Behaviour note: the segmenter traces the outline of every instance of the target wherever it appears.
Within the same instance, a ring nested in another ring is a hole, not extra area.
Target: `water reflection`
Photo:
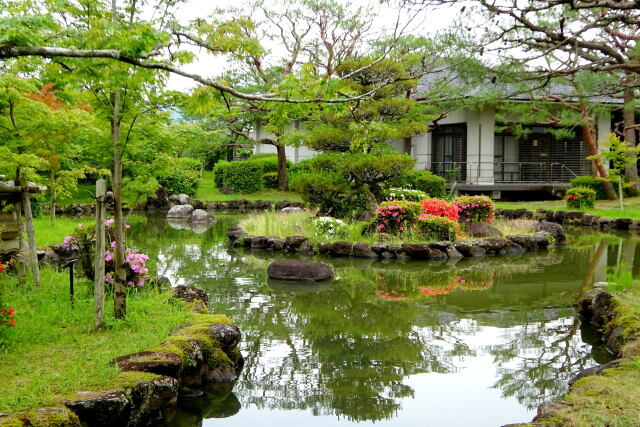
[[[335,267],[337,280],[311,286],[268,281],[265,273],[267,264],[278,255],[269,252],[227,248],[224,239],[231,217],[218,216],[219,221],[201,234],[168,226],[164,219],[140,218],[132,229],[132,244],[150,253],[159,273],[170,277],[173,283],[195,284],[208,290],[213,311],[228,313],[244,332],[242,352],[246,357],[245,368],[233,392],[210,390],[205,398],[184,406],[175,416],[173,425],[200,425],[200,418],[216,418],[214,425],[272,425],[373,423],[387,425],[496,425],[531,419],[535,405],[565,393],[567,381],[582,369],[595,364],[591,346],[598,343],[591,331],[580,324],[572,307],[578,295],[595,280],[604,280],[607,266],[619,265],[622,259],[635,266],[636,240],[613,236],[589,235],[572,238],[567,248],[541,253],[436,264],[420,262],[390,262],[356,259],[322,259]],[[606,361],[608,355],[598,347],[594,352],[597,362]]]

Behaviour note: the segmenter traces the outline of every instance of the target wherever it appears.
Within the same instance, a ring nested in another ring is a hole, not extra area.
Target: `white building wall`
[[[417,135],[412,138],[412,149],[411,154],[414,159],[416,159],[416,163],[414,169],[421,170],[431,169],[431,156],[432,150],[431,133],[425,133]]]

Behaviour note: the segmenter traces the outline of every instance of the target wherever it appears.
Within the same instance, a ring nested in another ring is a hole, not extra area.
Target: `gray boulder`
[[[287,213],[302,212],[302,207],[290,206],[282,209],[281,208],[281,212]]]
[[[475,222],[467,225],[466,229],[466,233],[470,236],[483,238],[488,237],[502,237],[502,232],[494,226],[485,222]]]
[[[292,259],[282,259],[273,262],[268,266],[267,273],[269,278],[273,279],[307,281],[315,281],[326,280],[332,278],[334,274],[332,269],[329,265],[322,263],[310,262]]]
[[[193,206],[186,204],[188,205],[177,205],[172,207],[168,212],[166,218],[182,218],[186,219],[190,218],[194,210]]]
[[[566,240],[566,236],[563,228],[561,224],[544,220],[537,224],[535,231],[542,231],[548,233],[558,242],[562,242]]]
[[[189,218],[189,222],[206,223],[212,223],[216,221],[214,217],[213,216],[202,209],[195,209],[191,214]]]

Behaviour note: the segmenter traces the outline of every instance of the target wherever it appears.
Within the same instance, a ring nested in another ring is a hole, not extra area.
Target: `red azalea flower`
[[[9,309],[8,311],[8,315],[10,316],[14,316],[15,314],[15,310],[13,309]]]

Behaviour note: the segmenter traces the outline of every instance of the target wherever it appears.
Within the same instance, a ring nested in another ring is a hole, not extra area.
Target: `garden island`
[[[567,0],[516,2],[440,0],[278,0],[274,1],[128,0],[0,1],[0,426],[23,426],[378,425],[389,426],[640,426],[640,247],[639,117],[638,113],[640,8],[635,0]]]

